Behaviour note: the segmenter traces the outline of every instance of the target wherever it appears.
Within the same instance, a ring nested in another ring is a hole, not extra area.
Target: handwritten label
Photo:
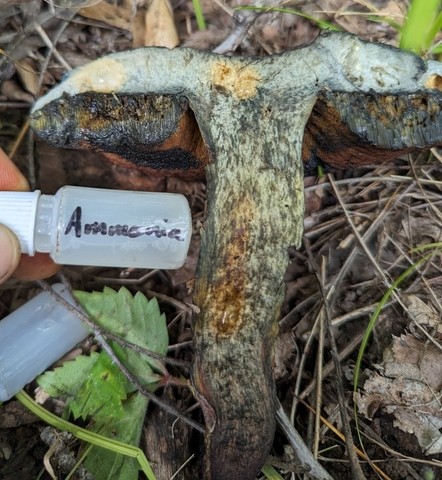
[[[64,234],[67,235],[73,232],[78,239],[83,235],[96,235],[98,234],[110,236],[124,236],[130,238],[135,238],[146,235],[158,238],[167,238],[179,241],[184,241],[181,229],[173,228],[171,229],[163,228],[157,225],[151,225],[147,226],[118,224],[108,226],[106,222],[100,222],[96,221],[92,223],[85,223],[83,228],[82,219],[82,208],[78,205],[73,212],[66,228]],[[163,220],[167,223],[167,218]]]

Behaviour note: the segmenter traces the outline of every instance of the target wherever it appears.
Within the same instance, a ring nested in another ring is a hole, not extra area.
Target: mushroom
[[[195,175],[205,171],[207,181],[208,213],[203,232],[193,301],[200,309],[194,324],[195,357],[192,380],[206,420],[205,478],[213,480],[254,479],[264,463],[272,445],[275,428],[275,389],[272,373],[273,348],[280,306],[284,296],[283,276],[288,263],[288,246],[300,246],[303,223],[303,161],[310,170],[319,161],[337,168],[384,160],[405,153],[442,144],[442,65],[385,45],[370,44],[348,34],[327,33],[318,37],[315,42],[298,50],[263,58],[232,58],[189,49],[146,48],[109,55],[75,70],[67,79],[36,102],[31,115],[31,126],[39,136],[57,147],[96,149],[116,162],[151,173]]]

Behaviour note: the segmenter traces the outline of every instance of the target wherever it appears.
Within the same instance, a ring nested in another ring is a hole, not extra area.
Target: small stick
[[[279,401],[278,400],[276,408],[276,418],[279,425],[285,434],[290,444],[294,449],[302,465],[308,472],[311,477],[317,480],[334,480],[313,456],[301,437],[291,423]]]

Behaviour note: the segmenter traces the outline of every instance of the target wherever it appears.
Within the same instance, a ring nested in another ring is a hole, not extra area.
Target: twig
[[[391,287],[391,283],[378,263],[369,250],[364,240],[368,238],[371,234],[375,224],[379,222],[381,217],[383,218],[388,210],[386,206],[384,210],[366,232],[363,237],[361,237],[347,210],[338,190],[334,184],[333,177],[330,173],[329,176],[330,181],[338,201],[342,207],[348,223],[355,235],[359,244],[376,270],[380,275],[385,285],[389,288]],[[414,317],[410,315],[415,325],[427,339],[431,342],[438,348],[442,348],[438,342],[417,322]],[[396,290],[392,290],[392,295],[402,308],[408,313],[409,311],[407,307],[402,301]],[[340,271],[334,284],[335,288],[339,283],[343,276],[343,272],[347,270],[343,267]],[[357,249],[354,249],[347,258],[344,266],[350,265],[350,259],[352,259]],[[410,184],[399,197],[404,196],[407,191],[411,188]],[[421,273],[419,268],[417,267],[416,272]]]
[[[353,480],[364,480],[365,478],[360,465],[358,461],[352,436],[349,419],[346,408],[346,398],[342,381],[343,375],[339,358],[338,351],[331,321],[328,305],[327,294],[324,289],[320,274],[319,269],[312,254],[311,249],[305,248],[309,257],[310,263],[314,270],[323,299],[323,305],[327,328],[327,331],[331,347],[331,353],[336,372],[337,381],[336,386],[339,402],[339,407],[341,416],[342,426],[344,432],[348,456],[350,461],[350,465],[352,473]]]
[[[178,366],[186,369],[190,369],[190,363],[186,361],[174,359],[165,355],[162,355],[140,346],[103,329],[98,325],[91,321],[88,315],[84,312],[80,305],[78,305],[80,312],[88,318],[91,323],[96,329],[99,334],[104,336],[116,342],[122,346],[130,348],[137,352],[141,354],[155,359],[167,364]],[[65,285],[69,285],[69,281],[62,272],[59,272],[59,276],[61,280]],[[168,347],[169,352],[170,347]]]
[[[62,64],[65,64],[65,67],[68,71],[72,69],[63,59],[55,47],[65,29],[69,24],[75,13],[71,13],[70,19],[62,22],[55,35],[52,42],[40,25],[36,25],[35,29],[49,48],[41,68],[37,91],[40,92],[44,81],[44,75],[47,71],[49,63],[53,55],[59,60],[59,56],[63,60]],[[32,132],[28,136],[28,146],[27,150],[29,158],[28,165],[29,166],[28,179],[31,189],[34,190],[37,185],[34,150],[35,146],[34,138]]]
[[[377,306],[378,302],[364,306],[346,313],[337,317],[333,318],[331,322],[333,327],[337,327],[361,317],[373,313]],[[387,303],[385,307],[391,306],[396,303],[394,300]]]
[[[36,25],[35,30],[39,35],[45,44],[51,51],[51,52],[58,61],[67,71],[71,71],[72,67],[68,64],[61,54],[59,53],[54,44],[46,33],[40,25]]]
[[[363,332],[361,332],[353,337],[350,342],[346,345],[338,355],[338,358],[340,362],[350,355],[357,347],[360,343],[363,336]],[[316,388],[317,384],[316,379],[313,379],[307,386],[298,396],[298,400],[303,400]],[[334,369],[334,363],[332,359],[324,366],[322,374],[322,379],[326,378]]]
[[[385,175],[387,176],[376,177],[372,176],[334,180],[333,181],[334,184],[339,186],[346,185],[352,185],[356,183],[360,184],[365,183],[370,183],[374,181],[386,183],[412,183],[416,180],[411,177],[406,175]],[[329,181],[305,187],[304,191],[308,192],[331,187],[331,182]],[[418,178],[421,184],[425,184],[438,186],[442,186],[442,181]]]
[[[238,10],[234,11],[233,16],[234,28],[227,38],[217,47],[213,51],[214,53],[221,54],[226,54],[233,53],[239,46],[248,32],[259,16],[267,11],[260,9],[262,10]],[[250,2],[249,8],[250,7],[254,6],[261,7],[269,4],[269,10],[272,6],[275,7],[281,3],[273,0],[259,0],[261,1]]]
[[[367,461],[378,474],[385,480],[393,480],[389,476],[384,473],[377,465],[372,462],[367,455],[363,451],[356,447],[354,447],[355,451],[363,460]],[[321,415],[321,419],[326,426],[339,438],[343,441],[346,440],[345,436],[331,423],[325,418]],[[311,411],[315,411],[309,404],[302,400],[302,404]]]
[[[213,51],[214,53],[221,54],[226,54],[234,52],[238,48],[252,25],[263,12],[247,11],[235,11],[233,15],[234,28],[227,38],[217,47]]]
[[[195,454],[192,454],[179,468],[172,476],[170,479],[170,480],[174,480],[178,475],[186,466],[188,463],[192,461],[195,456]]]
[[[307,470],[309,475],[316,480],[334,480],[316,459],[315,459],[310,451],[305,444],[303,440],[291,423],[279,401],[277,401],[276,418],[281,428],[285,434],[290,444],[295,451],[297,456],[303,467]]]
[[[124,347],[130,348],[137,352],[141,354],[168,364],[178,366],[186,369],[190,369],[191,363],[186,361],[176,359],[163,355],[159,354],[136,344],[126,340],[110,332],[102,331],[103,335],[109,339],[114,341],[120,345]]]
[[[322,408],[322,391],[324,350],[325,336],[325,327],[324,308],[321,308],[319,315],[319,330],[318,347],[316,367],[316,398],[315,396],[316,411],[320,412]],[[315,417],[315,431],[313,447],[313,453],[316,459],[318,458],[320,434],[320,415],[316,414]],[[321,274],[321,283],[323,284],[324,280],[325,264],[324,257],[322,257]],[[305,247],[309,248],[311,246],[308,245]],[[309,254],[312,255],[311,249]]]
[[[0,108],[19,109],[23,108],[24,109],[29,109],[32,104],[30,102],[26,102],[22,101],[23,102],[17,101],[0,101]]]
[[[308,357],[310,353],[314,339],[313,331],[316,331],[318,321],[320,317],[316,316],[316,319],[312,328],[309,336],[306,343],[299,363],[298,372],[294,388],[294,395],[291,408],[290,417],[290,421],[294,424],[298,402],[297,395],[300,389],[302,378],[302,373]]]
[[[8,155],[12,160],[16,154],[21,143],[25,137],[29,129],[29,120],[26,120],[25,122],[20,129],[19,133],[17,137],[14,141],[12,148],[8,151]]]
[[[391,283],[381,268],[376,263],[366,245],[365,241],[370,238],[387,215],[387,213],[391,210],[394,198],[397,201],[396,195],[392,195],[388,204],[371,225],[362,237],[359,234],[356,227],[352,221],[338,190],[334,182],[334,177],[330,174],[328,174],[328,178],[339,203],[343,209],[346,219],[359,241],[359,245],[367,254],[369,258],[373,260],[377,270],[388,287]],[[359,250],[359,248],[354,248],[347,257],[343,266],[334,280],[334,288],[337,288],[341,282],[342,278],[346,275],[348,268],[351,264],[356,254]],[[329,294],[332,292],[333,288],[329,290]]]
[[[427,192],[423,187],[423,183],[419,178],[415,169],[414,163],[410,161],[410,166],[412,174],[418,188],[422,195],[426,200],[435,217],[439,219],[440,220],[442,220],[442,215],[439,209],[436,208],[428,197]]]

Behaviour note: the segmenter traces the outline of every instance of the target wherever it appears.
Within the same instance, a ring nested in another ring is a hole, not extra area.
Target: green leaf
[[[63,366],[43,374],[37,380],[38,384],[52,397],[62,397],[66,399],[68,407],[75,418],[81,417],[85,419],[90,416],[94,416],[95,421],[99,421],[102,417],[104,421],[117,417],[121,417],[123,413],[122,401],[126,398],[126,379],[117,366],[113,364],[109,356],[104,352],[100,353],[92,352],[90,356],[79,355],[74,361],[65,362]]]
[[[139,292],[134,296],[124,287],[117,292],[107,287],[101,292],[75,292],[75,296],[94,321],[105,329],[135,344],[163,355],[167,354],[168,340],[168,333],[165,318],[161,313],[156,298],[148,301],[144,295]],[[120,358],[131,372],[138,377],[139,381],[148,387],[158,382],[159,378],[154,372],[162,373],[165,369],[159,361],[143,356],[129,349],[125,349],[125,358]]]
[[[409,50],[419,54],[423,54],[429,49],[434,38],[438,33],[441,27],[442,16],[441,15],[441,0],[413,0],[410,5],[405,22],[401,31],[400,47],[406,50]]]
[[[43,389],[46,393],[52,397],[62,397],[69,400],[75,396],[89,374],[99,355],[97,352],[92,352],[89,356],[79,355],[74,360],[65,362],[62,367],[57,367],[52,371],[48,371],[37,378],[37,382]]]
[[[69,407],[75,418],[81,417],[85,419],[91,415],[96,423],[107,423],[123,416],[124,412],[122,401],[127,398],[125,385],[126,379],[119,369],[111,360],[107,353],[101,351],[97,358],[77,393],[74,399],[70,402]]]
[[[204,17],[200,0],[192,0],[193,5],[198,28],[200,30],[205,30],[206,28],[206,23]]]
[[[115,438],[124,443],[134,445],[138,445],[144,418],[148,403],[148,399],[137,393],[130,396],[124,405],[124,414],[122,417],[104,425],[100,428],[96,430],[99,434],[109,438]],[[135,480],[138,478],[138,468],[137,460],[108,450],[104,450],[98,447],[93,447],[89,453],[85,461],[85,467],[94,474],[96,480],[110,480],[108,479]]]
[[[283,477],[278,473],[274,467],[268,464],[265,464],[262,468],[261,472],[265,475],[266,479],[271,480],[283,480]]]
[[[142,470],[148,480],[157,480],[144,454],[139,447],[132,446],[109,437],[105,437],[94,432],[89,431],[65,420],[64,420],[50,412],[37,403],[27,394],[22,390],[16,394],[16,399],[39,418],[50,425],[62,431],[66,431],[72,433],[75,437],[101,449],[108,450],[113,452],[136,460],[140,470]]]

